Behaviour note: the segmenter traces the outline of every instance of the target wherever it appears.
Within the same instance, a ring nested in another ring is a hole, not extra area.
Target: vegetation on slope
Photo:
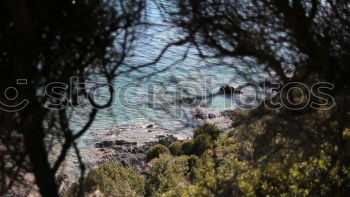
[[[234,196],[343,196],[350,192],[350,165],[348,165],[350,155],[348,151],[350,146],[350,129],[340,127],[340,122],[331,118],[331,111],[315,111],[311,113],[291,116],[287,116],[282,110],[260,115],[264,109],[258,109],[249,113],[233,112],[236,118],[238,113],[245,117],[241,122],[237,122],[235,129],[227,133],[218,133],[215,125],[204,125],[196,130],[193,138],[183,142],[179,141],[170,145],[170,151],[165,147],[155,146],[149,150],[162,150],[153,155],[148,164],[150,173],[145,179],[145,194],[141,188],[129,190],[137,194],[144,194],[148,196],[216,196],[221,197]],[[112,191],[107,184],[99,183],[97,178],[95,184],[105,188],[98,188],[103,191]],[[111,183],[122,189],[116,181]],[[141,182],[138,176],[134,176],[139,184]],[[89,183],[90,175],[84,180]],[[115,195],[123,191],[117,189]]]

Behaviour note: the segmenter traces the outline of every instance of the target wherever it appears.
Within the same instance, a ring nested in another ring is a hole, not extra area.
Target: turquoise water
[[[157,63],[151,66],[127,73],[122,74],[116,78],[114,85],[116,91],[114,103],[110,108],[106,109],[100,110],[93,124],[90,129],[90,133],[97,128],[106,127],[117,124],[128,124],[139,123],[143,124],[152,123],[160,125],[178,132],[189,132],[182,129],[185,122],[189,123],[188,111],[193,107],[199,103],[208,105],[213,107],[215,111],[221,111],[226,109],[235,107],[229,98],[221,96],[211,97],[210,94],[216,92],[221,85],[232,82],[237,83],[243,80],[238,78],[234,69],[229,66],[214,61],[210,62],[199,59],[196,55],[196,51],[192,48],[185,46],[177,46],[169,49],[162,59]],[[147,17],[150,22],[157,24],[146,28],[140,28],[140,39],[135,42],[136,50],[128,63],[135,66],[149,62],[156,58],[162,49],[175,37],[181,36],[178,31],[167,23],[163,21],[158,9],[153,5],[147,6]],[[197,98],[209,96],[209,98],[203,99],[196,99],[192,105],[179,105],[175,97],[179,97],[181,91],[184,96],[187,90]],[[86,111],[78,111],[72,121],[72,125],[78,128],[87,120],[82,118]],[[107,93],[99,95],[101,100],[109,98]],[[186,52],[187,58],[175,64],[173,63],[182,58]],[[121,68],[120,71],[122,71],[129,68]]]

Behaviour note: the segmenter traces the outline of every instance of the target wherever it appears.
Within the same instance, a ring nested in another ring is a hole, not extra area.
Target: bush
[[[206,134],[200,134],[202,135],[198,135],[194,140],[193,147],[192,151],[197,155],[201,155],[205,152],[204,151],[212,147],[213,143],[212,138],[210,135]]]
[[[204,125],[196,129],[194,133],[194,138],[195,138],[200,135],[202,134],[206,134],[211,136],[213,140],[216,140],[219,136],[221,132],[216,125],[212,124],[204,124]]]
[[[178,156],[182,154],[182,143],[180,141],[177,141],[173,142],[171,145],[170,143],[169,149],[172,155],[174,156]]]
[[[150,174],[147,180],[146,185],[146,196],[164,196],[164,193],[174,191],[181,191],[184,187],[188,186],[188,182],[185,175],[189,171],[188,164],[188,156],[173,157],[170,155],[160,155],[159,158],[153,159],[149,164],[150,170]]]
[[[242,123],[246,120],[247,120],[247,118],[249,114],[249,112],[241,109],[235,109],[237,110],[233,110],[227,113],[228,117],[232,120],[233,125],[238,125]]]
[[[198,168],[201,166],[201,160],[198,156],[194,155],[190,155],[192,156],[189,156],[188,161],[188,165],[189,169]]]
[[[193,149],[194,139],[189,139],[187,140],[182,143],[182,148],[181,146],[183,154],[190,155],[193,153]]]
[[[96,168],[92,169],[84,179],[83,183],[83,187],[84,193],[90,193],[99,190],[104,194],[113,195],[119,195],[132,197],[137,196],[142,196],[145,194],[144,187],[144,179],[139,175],[130,169],[124,167],[120,164],[106,163],[101,165]],[[78,195],[78,183],[74,183],[68,190],[66,196],[69,197],[73,197]]]
[[[188,175],[190,180],[193,181],[194,181],[200,177],[200,170],[202,166],[201,164],[201,160],[198,156],[194,155],[191,155],[188,159],[188,165],[189,171]]]
[[[259,170],[248,164],[248,162],[240,161],[233,156],[229,156],[217,166],[214,164],[218,161],[211,159],[205,162],[204,171],[205,176],[201,177],[194,182],[191,187],[182,190],[183,192],[180,196],[256,196],[255,189],[259,187],[261,174]]]
[[[233,137],[237,132],[235,129],[228,132],[228,137]]]
[[[152,146],[148,151],[146,155],[146,160],[149,161],[155,158],[159,157],[160,154],[169,154],[170,152],[170,150],[166,146],[159,144],[155,144],[157,145]]]

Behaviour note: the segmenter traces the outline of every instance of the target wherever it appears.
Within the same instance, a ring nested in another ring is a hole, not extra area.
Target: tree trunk
[[[36,183],[40,190],[41,195],[44,197],[58,197],[57,186],[55,180],[55,176],[50,166],[48,159],[48,154],[45,148],[44,142],[45,134],[42,125],[44,118],[44,111],[40,103],[36,98],[37,90],[35,84],[31,84],[36,72],[36,68],[33,62],[36,49],[36,41],[35,43],[36,33],[35,24],[27,4],[30,1],[18,0],[6,0],[9,14],[12,16],[14,22],[16,33],[16,52],[13,64],[14,75],[12,80],[23,79],[27,79],[28,83],[25,88],[20,89],[19,94],[19,98],[29,100],[29,105],[23,110],[19,112],[20,116],[20,120],[15,124],[19,124],[19,130],[23,135],[26,148],[26,152],[32,165],[32,170],[35,176]]]
[[[44,197],[58,197],[57,186],[55,180],[55,176],[53,172],[50,167],[48,159],[48,154],[45,149],[43,135],[43,130],[40,125],[38,126],[36,125],[41,124],[41,121],[29,121],[26,127],[23,132],[25,139],[26,149],[32,165],[33,167],[32,169],[35,176],[35,180],[40,190],[41,195]]]

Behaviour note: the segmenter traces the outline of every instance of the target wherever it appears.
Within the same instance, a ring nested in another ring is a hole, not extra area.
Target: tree
[[[76,140],[85,133],[93,121],[99,109],[109,106],[113,99],[101,104],[94,102],[88,89],[83,84],[90,82],[92,78],[98,77],[98,81],[112,83],[116,75],[116,71],[126,60],[136,38],[135,28],[143,15],[144,2],[140,0],[122,1],[108,1],[88,0],[84,1],[66,0],[47,1],[37,0],[32,1],[20,0],[0,2],[0,75],[2,80],[0,90],[6,94],[0,97],[1,104],[0,118],[1,126],[0,130],[1,160],[0,167],[1,175],[1,193],[5,192],[14,182],[20,180],[24,173],[31,172],[35,175],[35,180],[40,189],[41,196],[58,197],[55,176],[69,149],[73,146],[79,159],[81,159],[76,144]],[[91,103],[90,112],[84,117],[78,117],[86,120],[86,124],[78,131],[74,131],[70,126],[70,118],[75,109],[82,106],[81,100]],[[49,161],[48,156],[52,153],[53,149],[60,150],[59,155],[55,161]],[[14,105],[28,100],[27,105],[21,110],[13,108]],[[70,84],[70,89],[66,85],[55,87],[47,84]],[[17,82],[22,85],[16,86],[18,96],[13,88]],[[76,77],[77,81],[71,84],[72,77]],[[109,87],[109,90],[113,96],[113,88]]]
[[[169,21],[181,29],[184,34],[182,38],[196,47],[200,56],[204,58],[214,58],[218,59],[226,57],[241,61],[233,67],[242,67],[256,69],[276,77],[284,84],[291,81],[304,82],[311,78],[318,81],[332,82],[339,91],[348,88],[349,62],[349,44],[350,36],[349,31],[350,25],[348,8],[349,2],[345,0],[335,1],[308,0],[304,1],[273,0],[263,1],[229,0],[207,0],[203,1],[195,0],[180,1],[172,0],[172,4],[178,9],[167,9],[172,6],[162,6],[169,15]],[[288,75],[292,69],[294,75]]]
[[[309,130],[305,124],[300,124],[300,117],[294,115],[314,116],[316,109],[330,109],[328,119],[318,115],[320,125],[327,125],[328,131],[335,129],[330,127],[329,121],[337,120],[337,133],[334,141],[342,145],[342,131],[348,127],[348,116],[349,106],[346,101],[349,97],[350,53],[350,14],[346,8],[350,6],[349,1],[341,0],[336,2],[332,1],[311,0],[301,1],[294,0],[290,1],[286,0],[251,1],[239,0],[209,0],[201,1],[195,0],[181,1],[173,0],[171,4],[177,8],[172,10],[165,6],[162,7],[168,15],[168,20],[178,27],[183,33],[182,40],[196,48],[199,56],[205,59],[214,59],[220,62],[220,59],[227,58],[233,60],[231,66],[237,69],[242,76],[251,81],[256,81],[256,75],[263,73],[273,81],[277,80],[279,84],[286,86],[286,90],[291,90],[292,94],[288,95],[287,91],[280,91],[274,98],[266,100],[282,103],[285,107],[279,115],[292,125],[299,126],[293,128],[291,132]],[[290,84],[302,83],[310,89],[318,87],[313,85],[321,82],[326,83],[330,86],[324,87],[327,98],[320,99],[320,94],[303,95],[302,108],[297,110],[289,110],[288,104],[298,103],[301,98]],[[272,110],[261,110],[255,115],[265,115]],[[273,133],[276,127],[274,124],[268,124],[273,128],[269,131]],[[254,70],[255,74],[248,72]],[[292,102],[287,100],[291,97]]]
[[[177,8],[166,6],[161,6],[168,15],[168,20],[181,30],[180,39],[196,48],[199,56],[205,59],[212,59],[220,63],[224,64],[231,60],[231,66],[249,81],[255,81],[258,74],[269,76],[271,81],[278,81],[278,85],[287,86],[287,90],[292,90],[292,96],[282,91],[267,99],[268,103],[282,103],[288,101],[288,96],[292,97],[292,103],[298,103],[299,98],[304,106],[304,100],[293,90],[293,86],[286,85],[293,83],[302,83],[311,89],[315,83],[324,82],[331,85],[325,88],[329,97],[322,100],[317,93],[304,97],[308,105],[301,109],[295,110],[286,107],[275,110],[265,106],[259,107],[243,120],[235,124],[241,132],[233,132],[233,137],[244,137],[249,139],[253,149],[251,163],[259,167],[265,173],[261,178],[272,185],[254,194],[279,195],[293,192],[297,195],[333,196],[343,196],[349,192],[348,177],[348,169],[344,166],[349,166],[350,158],[346,150],[349,145],[348,139],[343,133],[349,129],[349,114],[350,108],[347,101],[349,97],[350,53],[350,13],[348,9],[350,2],[345,0],[336,1],[326,0],[265,0],[250,1],[242,0],[188,0],[184,1],[172,0],[171,4]],[[311,179],[308,174],[288,177],[289,184],[282,183],[281,178],[289,173],[302,171],[317,174],[317,178]],[[254,127],[254,122],[259,122],[258,127]],[[282,176],[274,174],[280,171]]]
[[[83,188],[85,193],[91,193],[97,190],[101,191],[105,194],[116,195],[131,196],[129,197],[140,196],[144,196],[145,191],[144,178],[130,169],[124,167],[120,164],[105,163],[91,170],[83,180]],[[78,192],[79,188],[77,183],[74,183],[69,189],[66,194],[66,196],[71,197],[75,197]]]

